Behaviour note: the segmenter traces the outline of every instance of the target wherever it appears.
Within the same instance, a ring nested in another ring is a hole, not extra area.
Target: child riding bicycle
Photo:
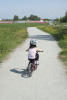
[[[42,50],[38,48],[37,48],[36,44],[37,44],[35,39],[31,39],[30,41],[30,45],[28,49],[25,51],[28,51],[28,59],[32,64],[33,62],[33,68],[35,68],[35,60],[38,60],[39,58],[39,56],[37,52],[43,52],[43,50]]]

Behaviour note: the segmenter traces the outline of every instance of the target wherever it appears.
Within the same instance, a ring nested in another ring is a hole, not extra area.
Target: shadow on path
[[[16,68],[12,69],[9,71],[19,74],[21,74],[21,77],[28,78],[27,71],[27,69],[22,69],[20,70]]]
[[[30,38],[34,38],[40,40],[44,40],[55,41],[54,37],[52,35],[48,34],[49,35],[33,35],[28,37]]]

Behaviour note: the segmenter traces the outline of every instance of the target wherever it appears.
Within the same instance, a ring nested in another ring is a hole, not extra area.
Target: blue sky
[[[14,15],[18,15],[21,19],[23,16],[30,16],[32,14],[39,16],[43,18],[56,18],[61,16],[65,16],[64,15],[67,10],[67,0],[0,0],[0,18],[13,18]]]

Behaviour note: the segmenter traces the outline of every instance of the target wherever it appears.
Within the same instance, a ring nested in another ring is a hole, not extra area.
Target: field
[[[24,24],[0,24],[0,63],[6,56],[6,55],[19,45],[21,42],[25,40],[28,35],[27,32],[26,28]]]

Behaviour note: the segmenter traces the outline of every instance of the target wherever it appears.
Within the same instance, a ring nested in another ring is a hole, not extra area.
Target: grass
[[[0,62],[5,58],[8,53],[18,46],[21,42],[25,40],[28,35],[27,33],[26,26],[23,24],[0,24]]]
[[[36,27],[43,26],[47,26],[49,24],[47,23],[41,23],[43,24],[37,23],[26,23],[25,26],[28,27]]]
[[[58,42],[59,46],[63,49],[62,50],[59,55],[60,58],[64,63],[65,64],[67,65],[67,26],[63,26],[66,25],[67,25],[67,24],[59,24],[61,25],[53,26],[39,26],[38,28],[49,33],[54,36],[54,37]]]

